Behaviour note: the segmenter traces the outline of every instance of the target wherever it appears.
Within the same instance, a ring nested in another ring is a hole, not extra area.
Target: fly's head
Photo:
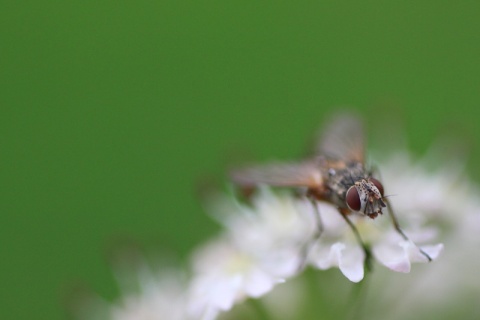
[[[373,219],[377,217],[379,213],[382,214],[382,208],[386,207],[385,203],[382,199],[384,190],[382,185],[378,180],[371,178],[362,179],[358,181],[347,190],[346,195],[346,205],[353,211],[361,213]]]

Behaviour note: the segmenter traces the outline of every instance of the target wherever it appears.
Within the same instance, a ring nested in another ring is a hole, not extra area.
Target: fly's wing
[[[317,163],[313,161],[307,161],[309,162],[295,163],[274,163],[269,165],[248,167],[230,172],[233,182],[241,186],[251,187],[263,184],[272,186],[289,187],[300,187],[317,188],[322,186],[322,177],[320,169]]]
[[[320,138],[315,151],[317,156],[324,156],[332,160],[337,160],[347,162],[354,161],[364,163],[365,138],[363,131],[363,124],[360,117],[353,114],[343,113],[333,117],[327,122],[325,127],[321,134]]]

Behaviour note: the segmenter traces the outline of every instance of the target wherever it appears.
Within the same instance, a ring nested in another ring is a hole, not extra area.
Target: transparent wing
[[[345,161],[346,162],[351,161],[364,162],[365,139],[363,129],[363,124],[360,117],[354,114],[344,113],[340,114],[337,114],[328,121],[318,140],[319,141],[316,147],[316,155],[324,156],[330,159]]]
[[[243,186],[254,186],[264,184],[273,186],[296,187],[309,187],[313,188],[322,186],[323,181],[319,166],[313,161],[307,161],[309,162],[295,163],[275,163],[263,166],[254,166],[232,171],[231,173],[231,177],[234,183]]]

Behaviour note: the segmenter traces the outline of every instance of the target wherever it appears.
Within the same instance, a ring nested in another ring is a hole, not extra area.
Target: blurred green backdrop
[[[107,259],[110,246],[118,237],[128,237],[146,247],[161,246],[182,256],[198,242],[216,231],[216,225],[205,216],[194,190],[199,178],[205,175],[222,176],[229,153],[241,146],[252,152],[256,159],[291,158],[302,153],[308,136],[327,114],[338,106],[351,105],[363,112],[374,126],[401,115],[413,150],[420,153],[441,135],[459,135],[471,148],[470,169],[475,178],[479,178],[478,125],[480,93],[480,1],[389,1],[224,2],[172,1],[84,1],[70,2],[48,1],[1,1],[0,10],[0,245],[2,256],[0,279],[0,319],[64,319],[64,303],[73,287],[81,282],[110,300],[119,294]]]

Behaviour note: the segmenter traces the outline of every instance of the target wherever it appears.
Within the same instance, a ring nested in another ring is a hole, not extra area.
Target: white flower
[[[242,301],[248,297],[259,297],[272,289],[274,285],[282,281],[281,276],[276,276],[274,270],[267,270],[269,261],[261,261],[259,257],[254,256],[233,246],[228,239],[222,237],[197,250],[194,256],[193,266],[195,275],[190,286],[190,295],[189,312],[194,318],[203,319],[214,319],[220,311],[226,311],[231,309],[233,305]]]
[[[338,267],[341,271],[350,281],[357,282],[363,279],[364,273],[363,267],[365,256],[363,251],[356,241],[352,234],[350,237],[350,231],[348,226],[335,207],[326,203],[320,202],[318,206],[322,221],[323,227],[323,231],[321,237],[315,244],[309,258],[313,265],[323,270],[333,267]]]
[[[480,295],[480,286],[478,249],[480,245],[480,205],[479,190],[462,171],[459,163],[451,162],[440,170],[431,170],[428,160],[414,161],[405,153],[400,153],[385,161],[382,170],[383,177],[391,183],[391,192],[398,195],[392,199],[402,213],[409,212],[420,222],[428,221],[432,225],[438,225],[438,237],[444,242],[447,249],[438,263],[419,270],[407,278],[394,278],[381,274],[374,278],[372,292],[381,292],[387,282],[390,288],[396,288],[395,292],[372,295],[371,315],[374,319],[388,316],[384,312],[386,305],[389,311],[388,319],[401,319],[410,318],[421,319],[425,318],[448,319],[454,314],[459,318],[477,319],[480,314],[477,307]],[[414,185],[416,188],[404,188],[406,184]],[[375,305],[382,305],[381,309]]]
[[[278,248],[293,248],[297,250],[302,247],[305,242],[309,241],[315,231],[315,221],[310,203],[304,199],[297,199],[289,192],[273,192],[269,187],[261,187],[251,200],[251,203],[242,203],[231,197],[221,197],[212,208],[213,214],[226,228],[236,245],[241,247],[248,251],[262,251],[278,250]]]
[[[109,308],[110,318],[114,320],[160,320],[164,319],[179,320],[187,319],[185,310],[186,306],[186,302],[185,291],[186,287],[178,272],[162,270],[161,272],[152,272],[149,268],[145,267],[140,270],[136,275],[138,278],[138,287],[137,292],[133,291],[125,290],[126,292],[119,302]]]
[[[316,231],[315,209],[306,199],[293,196],[291,192],[273,192],[270,188],[262,187],[249,203],[243,203],[230,196],[220,196],[211,207],[212,213],[224,227],[222,234],[197,249],[192,256],[190,281],[187,286],[176,271],[154,271],[143,267],[137,274],[137,290],[124,289],[125,294],[119,302],[106,308],[110,318],[120,320],[136,319],[213,320],[222,312],[231,310],[233,306],[249,298],[260,298],[272,291],[276,285],[297,275],[306,261],[320,269],[336,267],[352,282],[360,282],[364,277],[365,253],[345,219],[334,206],[324,202],[317,202],[323,226],[323,232],[316,243],[311,242]],[[392,158],[381,170],[383,182],[388,193],[396,196],[389,198],[389,207],[394,208],[401,226],[410,239],[406,241],[395,229],[387,211],[375,219],[353,214],[349,218],[359,233],[364,243],[370,248],[374,259],[391,270],[403,273],[411,272],[411,263],[427,263],[428,259],[421,250],[433,259],[438,257],[443,248],[442,244],[430,245],[440,238],[458,250],[448,251],[448,260],[424,269],[421,281],[414,280],[395,282],[395,277],[388,277],[390,291],[385,291],[383,273],[375,272],[380,295],[375,297],[374,302],[388,299],[389,295],[394,296],[410,283],[411,289],[409,295],[400,299],[408,311],[413,300],[426,295],[432,301],[438,301],[439,295],[458,294],[462,289],[458,282],[480,292],[480,281],[476,275],[480,265],[475,257],[480,243],[480,202],[475,195],[478,189],[469,184],[461,183],[462,177],[458,171],[430,174],[420,165],[413,165],[407,156],[401,154]],[[284,304],[285,315],[293,312],[301,303],[297,301],[291,305]],[[271,309],[275,304],[274,294],[266,302]],[[333,295],[335,288],[329,288]]]
[[[271,290],[277,284],[294,275],[298,272],[302,257],[302,248],[311,236],[313,229],[309,222],[309,218],[304,216],[303,203],[289,196],[277,196],[267,189],[261,189],[259,193],[253,200],[252,205],[242,204],[231,198],[222,198],[215,207],[223,217],[219,218],[227,228],[227,232],[215,240],[202,247],[194,253],[193,264],[194,277],[190,289],[190,313],[202,319],[214,319],[219,312],[231,309],[233,305],[242,301],[247,297],[258,298]]]
[[[419,220],[417,216],[418,211],[411,210],[401,207],[401,211],[396,212],[399,216],[401,226],[405,234],[410,238],[407,242],[395,229],[389,215],[388,208],[384,209],[384,214],[373,220],[367,217],[353,214],[348,217],[355,226],[364,242],[371,250],[375,259],[388,268],[394,271],[406,273],[411,271],[411,263],[418,262],[425,263],[429,260],[420,250],[429,255],[432,259],[436,259],[443,248],[443,244],[429,245],[423,245],[434,239],[438,232],[436,228],[425,226],[426,219]],[[310,260],[313,265],[322,270],[338,266],[340,270],[351,282],[360,282],[364,276],[364,269],[365,253],[351,229],[336,208],[326,203],[319,202],[318,206],[321,218],[324,225],[324,231],[311,252]],[[405,190],[405,185],[397,186],[398,180],[392,179],[384,179],[384,184],[388,192],[396,192],[391,190]],[[410,189],[416,189],[415,185],[409,184]],[[392,201],[394,209],[396,209],[396,201]],[[417,197],[405,201],[410,201],[421,198]]]
[[[161,320],[165,319],[178,320],[193,320],[196,318],[188,318],[186,311],[186,282],[184,278],[184,274],[177,270],[170,268],[153,268],[149,266],[143,261],[134,261],[141,263],[132,268],[131,261],[123,262],[116,265],[116,276],[122,295],[117,301],[111,303],[95,295],[88,293],[81,296],[73,307],[72,311],[76,319],[95,320],[93,319],[103,320],[107,319],[116,320]],[[140,257],[136,256],[133,260],[137,260]]]

